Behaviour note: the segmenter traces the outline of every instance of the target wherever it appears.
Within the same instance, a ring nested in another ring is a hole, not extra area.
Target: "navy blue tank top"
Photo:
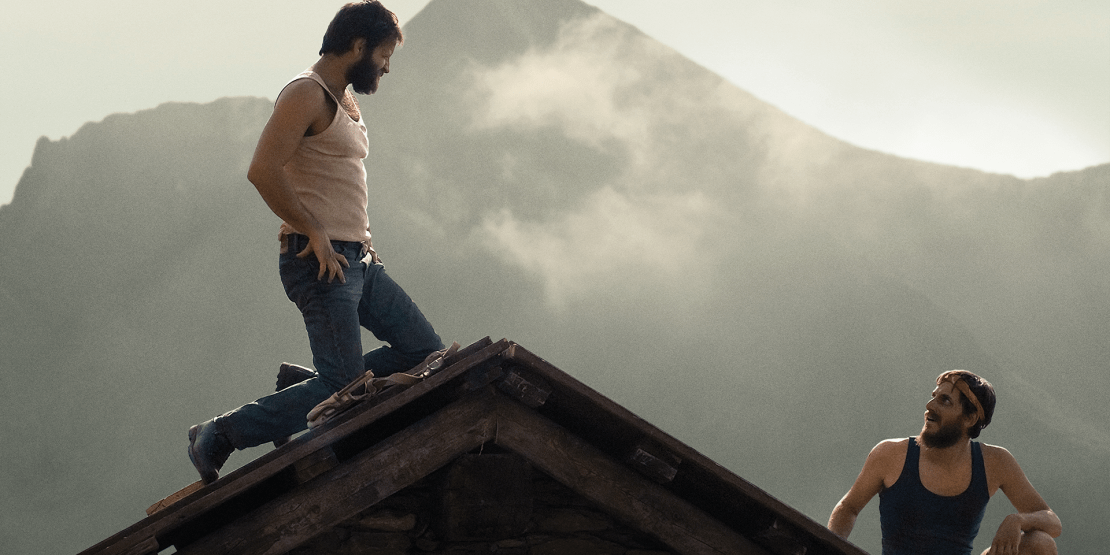
[[[880,518],[882,533],[883,555],[970,555],[987,504],[990,499],[980,444],[972,441],[972,477],[968,489],[956,496],[941,496],[927,490],[921,483],[919,472],[919,458],[920,450],[915,437],[910,437],[906,457],[902,472],[894,485],[880,492]]]

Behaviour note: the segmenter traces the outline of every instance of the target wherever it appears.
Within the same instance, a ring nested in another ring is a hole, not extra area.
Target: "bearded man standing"
[[[314,407],[369,370],[380,378],[415,366],[444,345],[413,301],[386,273],[372,245],[366,210],[368,197],[364,159],[370,154],[367,132],[357,101],[347,86],[364,95],[376,92],[381,78],[389,72],[391,55],[403,39],[397,17],[375,0],[349,3],[340,9],[326,31],[318,61],[287,84],[276,100],[274,111],[261,135],[247,177],[273,212],[282,219],[279,234],[279,273],[286,293],[303,315],[316,371],[283,364],[279,372],[277,392],[189,429],[189,456],[205,483],[212,483],[231,452],[273,441],[278,444],[307,427],[306,416]],[[365,327],[388,345],[366,353],[362,352],[360,327]]]
[[[969,555],[989,498],[1000,488],[1018,512],[1007,516],[997,531],[991,545],[982,555],[1051,555],[1057,553],[1055,539],[1062,531],[1060,520],[1033,487],[1012,455],[1004,448],[971,441],[991,422],[996,400],[993,385],[971,372],[955,370],[940,375],[926,408],[924,425],[918,437],[885,440],[873,448],[853,486],[832,511],[828,524],[830,530],[847,539],[859,513],[877,493],[880,497],[880,518],[882,531],[883,555]]]

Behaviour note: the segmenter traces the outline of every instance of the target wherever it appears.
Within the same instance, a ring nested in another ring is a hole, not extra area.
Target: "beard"
[[[382,74],[381,69],[374,64],[372,60],[372,50],[368,50],[366,55],[356,64],[349,68],[346,75],[347,81],[351,83],[355,92],[366,95],[373,94],[377,90],[380,78]]]
[[[925,447],[930,448],[944,448],[953,446],[962,438],[963,430],[959,421],[941,426],[936,432],[927,432],[922,430],[920,437]]]

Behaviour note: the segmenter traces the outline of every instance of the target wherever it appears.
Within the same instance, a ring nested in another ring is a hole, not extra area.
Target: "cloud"
[[[494,67],[474,65],[464,80],[473,133],[498,130],[533,131],[548,128],[560,130],[567,139],[607,152],[617,149],[629,160],[622,185],[635,189],[675,179],[674,175],[661,176],[657,173],[681,166],[686,173],[690,165],[681,156],[703,156],[706,147],[715,148],[739,138],[735,132],[752,117],[765,114],[769,107],[755,98],[628,25],[602,13],[566,22],[560,29],[557,40],[547,48],[531,48],[522,55]]]
[[[521,267],[543,282],[547,302],[552,308],[563,309],[571,302],[590,298],[598,292],[618,290],[635,294],[667,293],[656,298],[685,298],[691,292],[705,287],[708,281],[700,247],[707,219],[719,217],[718,209],[702,194],[643,196],[636,198],[610,188],[603,188],[584,200],[580,210],[564,213],[548,221],[523,221],[506,209],[486,218],[479,231],[480,241],[505,261]],[[657,291],[661,286],[671,291]]]
[[[533,49],[497,67],[472,67],[467,95],[472,109],[471,132],[480,133],[505,129],[527,132],[545,128],[559,129],[567,140],[603,152],[618,150],[625,165],[616,177],[596,184],[565,210],[549,214],[541,220],[528,220],[509,207],[486,216],[476,233],[479,242],[508,263],[525,269],[543,283],[548,305],[558,309],[616,288],[626,293],[651,295],[671,286],[688,290],[707,281],[699,268],[707,264],[695,253],[709,221],[723,215],[702,189],[676,182],[674,154],[665,152],[673,135],[660,131],[689,112],[696,101],[659,87],[659,68],[681,68],[677,54],[607,15],[598,14],[564,24],[555,43],[546,49]]]
[[[647,137],[646,118],[642,106],[629,102],[629,94],[643,78],[641,71],[632,65],[618,63],[627,56],[619,51],[629,46],[627,26],[601,13],[588,18],[571,21],[564,25],[555,44],[546,50],[531,49],[523,55],[498,67],[473,69],[471,95],[475,106],[473,124],[475,129],[510,127],[529,129],[550,126],[561,127],[568,137],[600,148],[605,140],[616,139],[635,147]]]

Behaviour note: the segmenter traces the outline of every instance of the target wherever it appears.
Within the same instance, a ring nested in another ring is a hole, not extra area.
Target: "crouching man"
[[[924,424],[918,437],[883,440],[871,450],[855,483],[834,508],[827,526],[835,533],[847,539],[859,513],[875,495],[879,494],[883,555],[970,555],[987,503],[1000,488],[1018,512],[1006,516],[984,555],[1053,555],[1057,553],[1055,539],[1062,533],[1061,521],[1033,487],[1011,453],[1004,448],[971,441],[991,422],[996,400],[993,385],[971,372],[955,370],[939,375],[924,414]]]

